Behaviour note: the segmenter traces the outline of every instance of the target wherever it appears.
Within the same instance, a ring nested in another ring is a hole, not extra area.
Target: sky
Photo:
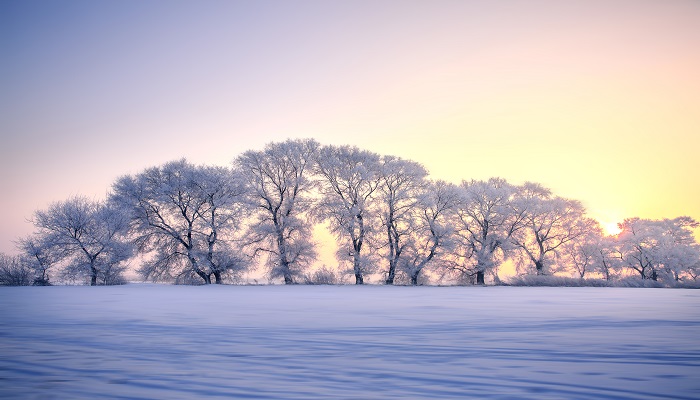
[[[609,225],[629,217],[666,218],[688,215],[700,221],[700,13],[700,0],[478,1],[69,1],[1,0],[0,13],[0,252],[15,253],[13,240],[32,232],[32,212],[78,194],[102,200],[115,178],[183,157],[195,163],[226,165],[239,153],[289,138],[314,138],[323,144],[345,144],[419,161],[434,177],[455,182],[500,176],[513,183],[537,181],[557,194],[582,201],[590,215]]]

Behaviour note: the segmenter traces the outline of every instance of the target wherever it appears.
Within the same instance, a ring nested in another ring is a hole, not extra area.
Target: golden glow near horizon
[[[700,220],[700,13],[700,1],[613,0],[609,1],[507,1],[374,2],[208,3],[70,3],[38,10],[17,1],[0,10],[1,61],[3,90],[0,94],[0,131],[2,135],[0,178],[10,188],[0,207],[6,215],[0,231],[0,251],[13,252],[12,240],[32,230],[26,221],[36,209],[78,193],[101,198],[117,176],[182,157],[198,163],[227,165],[238,153],[288,138],[312,137],[325,144],[348,144],[421,162],[434,177],[454,182],[499,176],[516,185],[530,180],[551,188],[556,195],[580,200],[607,231],[626,218],[673,218],[684,214]]]
[[[600,221],[605,235],[610,236],[614,236],[618,234],[622,231],[619,226],[619,222],[604,222]]]

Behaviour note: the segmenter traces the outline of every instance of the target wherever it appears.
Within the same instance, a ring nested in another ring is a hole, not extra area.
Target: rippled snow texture
[[[8,398],[74,399],[101,398],[112,399],[269,398],[273,399],[355,398],[604,399],[700,399],[700,290],[578,288],[322,286],[223,286],[193,287],[134,284],[120,287],[50,287],[0,288],[0,396]]]

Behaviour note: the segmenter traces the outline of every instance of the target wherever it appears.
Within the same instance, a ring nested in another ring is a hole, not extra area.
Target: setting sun
[[[622,231],[621,230],[617,222],[601,222],[601,225],[605,234],[608,236],[613,236],[618,234]]]

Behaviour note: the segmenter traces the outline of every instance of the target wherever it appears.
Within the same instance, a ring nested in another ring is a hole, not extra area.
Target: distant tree
[[[318,149],[318,143],[313,140],[305,140],[290,140],[279,143],[270,143],[261,151],[248,151],[239,156],[234,162],[235,168],[244,178],[249,191],[249,200],[256,210],[249,232],[249,246],[253,247],[255,255],[262,252],[269,254],[267,259],[271,278],[283,277],[285,284],[292,284],[316,258],[316,253],[312,239],[311,226],[304,213],[311,208],[311,193],[315,183],[312,178],[312,165]]]
[[[459,200],[459,195],[457,187],[443,181],[428,182],[421,187],[421,191],[418,195],[411,222],[412,229],[407,230],[409,234],[405,241],[406,247],[401,266],[402,270],[406,272],[412,285],[417,285],[421,272],[427,267],[433,264],[443,268],[447,263],[446,258],[455,246],[454,230],[452,218],[456,210]]]
[[[380,217],[385,233],[384,240],[377,240],[380,247],[384,249],[389,266],[385,284],[394,284],[395,275],[403,260],[402,256],[404,250],[410,243],[407,239],[416,230],[415,219],[415,214],[419,196],[425,184],[425,179],[427,172],[421,164],[411,161],[392,156],[382,156],[378,170],[379,182],[376,199]]]
[[[217,284],[223,283],[222,276],[227,273],[234,273],[246,267],[244,257],[230,246],[234,233],[245,213],[243,205],[244,186],[228,168],[196,166],[183,159],[147,169],[137,175],[121,177],[113,186],[110,202],[121,209],[128,218],[131,237],[142,253],[151,253],[152,257],[144,262],[140,271],[145,277],[156,280],[182,280],[189,276],[196,276],[205,284],[211,284],[213,275]]]
[[[700,261],[699,259],[696,263],[690,266],[686,269],[685,274],[686,276],[694,281],[698,281],[700,277]]]
[[[41,246],[32,252],[46,255],[45,266],[56,260],[48,262],[53,257],[60,258],[65,265],[64,274],[70,277],[89,277],[91,286],[97,285],[99,279],[104,285],[113,282],[121,270],[120,266],[133,255],[132,247],[123,239],[129,222],[122,213],[110,205],[100,202],[92,201],[84,197],[74,197],[66,201],[51,204],[48,209],[37,211],[32,221],[37,229],[35,233],[37,240],[33,244]]]
[[[653,220],[635,218],[627,219],[620,224],[622,230],[617,236],[617,251],[621,266],[637,272],[642,279],[674,281],[680,280],[682,274],[694,269],[700,258],[700,247],[693,236],[692,229],[698,227],[698,222],[688,217],[681,217],[673,219]]]
[[[320,194],[321,198],[316,210],[316,217],[320,220],[328,221],[332,232],[341,241],[346,240],[347,247],[341,246],[339,253],[341,261],[349,257],[352,264],[356,284],[362,284],[369,267],[365,254],[366,243],[373,228],[374,220],[378,219],[376,208],[373,208],[372,201],[381,182],[380,170],[380,156],[371,152],[348,146],[324,146],[319,152],[317,160],[317,173],[321,178]]]
[[[545,188],[538,184],[527,183],[518,189],[518,193],[513,202],[514,212],[523,215],[523,228],[516,231],[511,236],[511,244],[518,250],[521,270],[527,266],[533,267],[537,275],[545,275],[551,273],[552,264],[563,245],[578,239],[591,230],[591,220],[584,217],[585,210],[580,202],[553,196],[550,190]]]
[[[34,271],[34,279],[33,284],[39,286],[45,286],[50,285],[50,279],[49,272],[57,266],[64,257],[63,253],[63,249],[57,246],[52,246],[51,243],[41,243],[48,237],[38,237],[34,235],[18,239],[17,246],[21,253],[21,257],[22,263],[30,268]]]
[[[597,270],[602,272],[606,279],[609,279],[609,269],[608,264],[609,260],[603,256],[605,250],[601,247],[603,238],[602,229],[597,221],[591,220],[588,230],[581,235],[578,239],[566,242],[562,246],[562,250],[560,253],[560,259],[578,278],[583,279],[589,274]]]
[[[33,275],[33,272],[31,268],[22,263],[20,257],[16,256],[12,256],[0,253],[0,285],[5,286],[26,286],[31,284]]]
[[[461,257],[466,260],[466,264],[457,263],[454,267],[469,275],[476,275],[476,284],[484,284],[486,272],[495,272],[505,257],[505,253],[509,248],[509,241],[516,232],[523,227],[525,210],[514,207],[513,203],[517,188],[500,178],[491,178],[487,181],[463,181],[461,186],[460,197],[455,221],[462,251]]]

